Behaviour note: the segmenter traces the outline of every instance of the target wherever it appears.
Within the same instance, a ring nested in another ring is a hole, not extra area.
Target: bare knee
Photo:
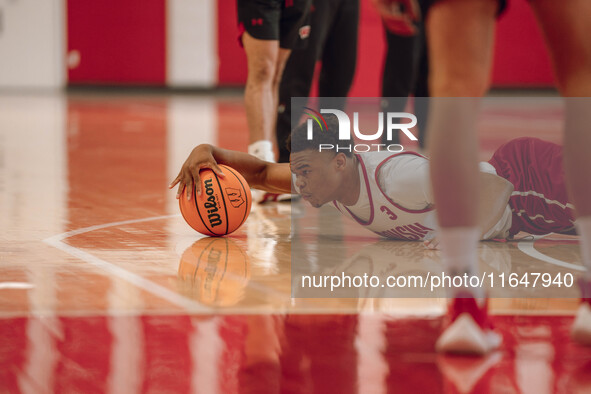
[[[279,45],[277,41],[271,40],[263,40],[255,39],[246,33],[243,36],[243,43],[247,58],[248,70],[248,84],[259,86],[266,85],[270,86],[273,82],[276,73],[277,61],[279,49]]]
[[[258,59],[255,61],[249,63],[248,75],[248,79],[250,83],[257,85],[270,85],[274,83],[276,71],[275,68],[275,60],[269,57],[269,58]]]
[[[480,97],[486,94],[489,87],[489,75],[475,70],[457,70],[455,71],[450,71],[437,73],[433,73],[430,77],[430,90],[433,97]]]

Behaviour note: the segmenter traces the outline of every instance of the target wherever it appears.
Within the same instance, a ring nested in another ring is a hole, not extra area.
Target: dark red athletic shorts
[[[298,41],[298,38],[306,39],[310,32],[309,17],[308,13],[310,8],[311,0],[237,0],[238,20],[240,33],[239,38],[240,44],[242,35],[245,31],[254,38],[264,40],[278,40],[281,48],[292,49]]]
[[[562,161],[562,147],[558,145],[535,138],[519,138],[502,145],[488,162],[495,167],[498,175],[510,181],[514,186],[514,190],[510,198],[509,204],[513,212],[510,236],[522,231],[532,234],[563,233],[574,233],[574,207],[568,200]]]

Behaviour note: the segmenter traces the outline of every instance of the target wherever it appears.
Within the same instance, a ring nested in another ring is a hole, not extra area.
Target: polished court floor
[[[419,243],[383,240],[336,215],[332,208],[313,209],[300,202],[254,206],[247,223],[228,238],[208,238],[196,233],[181,219],[175,194],[167,188],[193,146],[209,142],[230,149],[245,150],[247,143],[246,120],[241,98],[233,94],[91,93],[0,94],[0,393],[137,393],[232,393],[236,392],[397,393],[582,393],[591,392],[591,350],[570,342],[568,332],[577,304],[578,291],[556,293],[542,289],[530,292],[503,293],[490,301],[495,323],[505,340],[502,349],[483,359],[437,355],[432,349],[443,321],[445,298],[385,298],[379,292],[361,291],[331,297],[301,298],[292,292],[293,255],[315,264],[320,274],[341,272],[408,273],[439,269],[439,252],[427,250]],[[540,239],[515,242],[487,242],[480,245],[481,268],[495,273],[529,272],[581,274],[577,237],[552,235]],[[506,140],[527,135],[560,142],[561,102],[551,98],[518,113],[508,99],[505,105],[484,106],[481,134],[483,161]],[[202,261],[214,251],[223,251],[223,259]]]

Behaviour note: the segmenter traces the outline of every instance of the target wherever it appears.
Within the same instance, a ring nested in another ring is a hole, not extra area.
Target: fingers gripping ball
[[[225,177],[218,177],[211,169],[205,169],[200,171],[201,185],[201,195],[192,192],[191,199],[179,198],[180,209],[184,219],[195,230],[205,235],[212,236],[221,236],[229,234],[238,229],[247,218],[250,212],[252,200],[250,188],[244,178],[235,170],[228,166],[220,165]]]

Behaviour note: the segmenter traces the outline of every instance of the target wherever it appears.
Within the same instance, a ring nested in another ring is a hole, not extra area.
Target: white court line
[[[173,215],[166,215],[108,223],[86,227],[56,235],[42,241],[47,244],[65,252],[89,264],[96,266],[149,292],[173,304],[185,309],[190,312],[206,312],[210,313],[215,310],[203,305],[155,283],[118,266],[101,259],[73,246],[64,243],[63,240],[78,235],[105,228],[129,224],[133,224],[183,216],[180,214]],[[265,286],[248,281],[247,287],[266,294],[271,294],[286,301],[290,300],[290,297]],[[232,273],[226,273],[226,275],[232,277]],[[236,279],[240,279],[237,275]]]
[[[519,250],[529,256],[547,263],[565,268],[583,272],[586,271],[586,268],[582,266],[562,261],[545,255],[538,251],[534,247],[534,242],[539,239],[543,238],[545,236],[534,236],[534,239],[529,241],[525,240],[520,241],[517,245]]]
[[[115,222],[92,226],[71,231],[56,235],[42,241],[47,244],[65,252],[87,263],[102,269],[150,293],[190,312],[211,312],[213,309],[205,307],[201,304],[157,284],[151,281],[72,246],[63,242],[63,240],[73,236],[108,227],[145,222],[181,216],[179,213],[174,215],[166,215],[147,218]]]
[[[34,285],[24,282],[0,282],[0,290],[7,289],[30,289],[34,288]]]
[[[175,214],[173,215],[166,215],[151,217],[140,219],[135,219],[123,221],[107,223],[105,224],[91,226],[74,230],[53,236],[48,238],[43,241],[49,243],[55,241],[60,241],[67,238],[77,235],[89,232],[96,230],[120,225],[141,223],[151,221],[175,217],[180,217],[182,214]]]

